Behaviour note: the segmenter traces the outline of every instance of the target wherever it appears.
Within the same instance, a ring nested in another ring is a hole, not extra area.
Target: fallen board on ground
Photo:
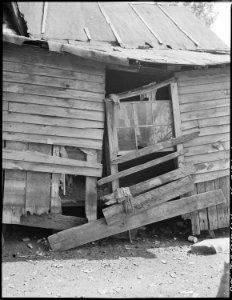
[[[51,249],[55,251],[67,250],[81,245],[107,237],[152,223],[153,223],[180,215],[225,202],[226,200],[221,190],[216,190],[197,195],[161,204],[135,215],[129,216],[117,224],[107,225],[104,217],[100,219],[83,225],[62,231],[54,235],[49,236],[48,239]]]

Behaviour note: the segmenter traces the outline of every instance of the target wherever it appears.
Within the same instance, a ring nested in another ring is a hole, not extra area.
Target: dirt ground
[[[224,266],[224,261],[229,262],[229,254],[220,253],[212,255],[197,255],[190,252],[192,243],[187,240],[190,233],[190,226],[181,220],[169,222],[160,222],[139,230],[130,244],[130,239],[121,239],[109,238],[87,244],[71,250],[62,252],[51,252],[46,242],[46,238],[52,231],[20,226],[11,226],[12,233],[5,233],[5,243],[2,250],[2,297],[69,297],[116,298],[177,297],[181,298],[198,297],[215,297],[217,293]],[[216,237],[229,237],[229,229],[220,229],[215,231]],[[209,237],[207,230],[198,237],[199,241]],[[23,242],[22,238],[30,238]]]

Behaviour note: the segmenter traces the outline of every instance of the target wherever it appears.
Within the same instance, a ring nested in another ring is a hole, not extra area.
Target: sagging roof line
[[[43,34],[45,33],[46,23],[47,14],[48,8],[48,2],[44,2],[43,11],[42,20],[41,29],[41,33]]]
[[[89,42],[91,40],[91,36],[88,28],[86,27],[84,27],[84,30],[88,39]]]
[[[172,21],[185,35],[198,47],[199,47],[199,43],[194,40],[179,24],[164,10],[164,7],[163,9],[159,3],[158,5],[157,5],[170,20],[172,20]]]
[[[117,32],[109,18],[105,12],[103,8],[100,3],[101,2],[97,2],[100,10],[104,17],[107,23],[109,24],[112,31],[119,45],[122,47],[122,40],[118,33]]]
[[[133,7],[132,3],[129,3],[131,7],[135,12],[141,20],[146,26],[155,37],[158,41],[160,45],[161,44],[164,44],[160,38],[158,36],[148,24],[140,14],[135,8],[136,7]]]

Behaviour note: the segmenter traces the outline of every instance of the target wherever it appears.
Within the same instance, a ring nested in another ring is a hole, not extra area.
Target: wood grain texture
[[[229,124],[227,125],[220,125],[212,126],[201,128],[200,127],[200,132],[199,136],[205,136],[214,134],[218,134],[229,133],[230,131],[230,126]],[[199,128],[191,128],[193,129],[184,130],[183,132],[187,134],[195,131],[196,129],[199,130]]]
[[[185,161],[188,162],[195,164],[206,162],[212,162],[218,160],[225,159],[229,159],[230,155],[230,154],[229,150],[225,151],[219,151],[211,153],[202,154],[191,156],[189,156],[185,157]]]
[[[214,230],[218,228],[217,217],[217,210],[216,206],[212,206],[208,208],[207,207],[208,219],[209,230]],[[212,181],[206,181],[205,184],[205,188],[206,192],[209,191],[215,190],[215,187],[213,179]]]
[[[226,107],[218,107],[210,109],[200,110],[193,111],[189,112],[181,113],[181,120],[185,121],[197,119],[203,119],[212,117],[216,117],[225,116],[229,115],[229,106],[224,106]]]
[[[217,90],[205,92],[201,92],[189,94],[179,95],[180,103],[180,104],[193,102],[197,103],[198,102],[206,101],[217,100],[226,98],[230,97],[230,89],[226,89],[222,90]]]
[[[188,121],[183,121],[181,125],[182,130],[187,130],[191,128],[196,128],[194,127],[202,128],[212,126],[226,125],[230,124],[230,116],[228,115],[229,116],[224,116],[212,118],[208,118]]]
[[[51,187],[51,173],[46,173],[31,171],[28,170],[27,174],[26,195],[25,211],[30,213],[39,215],[44,213],[48,213],[50,211],[51,191],[50,193]],[[39,144],[29,143],[29,151],[36,151],[41,152],[48,155],[51,155],[51,145],[45,145]]]
[[[200,226],[200,230],[206,230],[208,229],[208,225],[207,210],[206,208],[199,210],[199,218]],[[202,183],[198,183],[197,186],[197,190],[198,194],[204,193],[205,191],[205,184],[203,181]]]
[[[209,109],[217,107],[222,107],[226,106],[227,108],[230,104],[230,100],[228,96],[227,98],[223,99],[207,101],[201,101],[197,102],[197,106],[196,103],[190,103],[182,104],[180,107],[180,111],[181,113],[185,112],[189,112],[197,110],[202,110],[200,109],[206,110],[204,109]]]
[[[228,169],[224,169],[226,170],[220,170],[208,172],[200,174],[195,174],[193,179],[195,183],[208,181],[213,180],[215,180],[221,177],[228,176],[230,175],[230,170]]]
[[[61,213],[62,209],[61,204],[61,199],[59,196],[59,188],[61,175],[59,174],[53,174],[52,172],[51,177],[51,204],[50,211],[55,214],[57,213]],[[53,156],[55,156],[59,157],[60,151],[60,147],[58,146],[52,146],[52,152]]]
[[[191,80],[196,78],[200,76],[205,77],[220,76],[229,76],[230,72],[230,68],[226,66],[224,67],[219,67],[196,70],[190,70],[178,72],[175,73],[175,78],[176,76],[179,80],[180,81]]]
[[[209,192],[203,195],[197,195],[182,199],[164,203],[147,210],[136,215],[128,216],[120,221],[119,223],[108,226],[104,218],[98,220],[78,227],[69,229],[48,237],[49,243],[53,251],[61,251],[66,250],[97,240],[119,233],[139,227],[152,223],[158,222],[162,220],[170,218],[193,211],[194,211],[220,203],[225,200],[221,191],[216,191],[212,192]]]
[[[228,141],[226,142],[218,142],[205,145],[201,145],[188,148],[188,152],[185,155],[186,160],[187,158],[191,159],[192,155],[193,157],[196,155],[201,155],[214,153],[218,153],[221,151],[223,152],[229,150],[230,148],[230,142]],[[210,159],[210,156],[209,157]]]
[[[206,92],[217,91],[222,90],[226,90],[230,89],[230,81],[228,80],[229,78],[228,79],[218,83],[214,83],[202,84],[203,85],[196,84],[195,86],[195,82],[193,85],[185,86],[180,86],[179,88],[179,92],[181,95],[197,93]]]

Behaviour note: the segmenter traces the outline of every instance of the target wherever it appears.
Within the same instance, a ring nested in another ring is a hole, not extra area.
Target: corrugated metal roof
[[[151,49],[147,50],[143,49],[126,49],[119,47],[101,46],[89,46],[85,43],[79,44],[57,43],[59,42],[48,41],[49,50],[61,53],[69,53],[81,57],[97,61],[102,63],[129,66],[133,61],[144,62],[152,64],[184,65],[185,66],[198,66],[217,65],[230,63],[230,55],[225,53],[220,54],[183,50],[159,50]],[[33,42],[42,43],[44,41],[11,34],[12,35],[3,34],[3,41],[20,45],[26,42],[27,43]]]
[[[154,3],[110,2],[47,2],[45,7],[43,2],[18,2],[18,7],[23,15],[28,27],[28,31],[33,38],[42,38],[46,40],[51,40],[82,41],[89,45],[96,43],[104,43],[112,45],[117,45],[119,41],[120,47],[133,49],[149,45],[158,50],[165,49],[184,50],[193,50],[201,48],[210,50],[223,49],[228,49],[228,46],[223,43],[212,31],[201,23],[189,10],[184,7],[167,6],[166,4],[158,5]],[[42,25],[44,30],[42,34]]]

